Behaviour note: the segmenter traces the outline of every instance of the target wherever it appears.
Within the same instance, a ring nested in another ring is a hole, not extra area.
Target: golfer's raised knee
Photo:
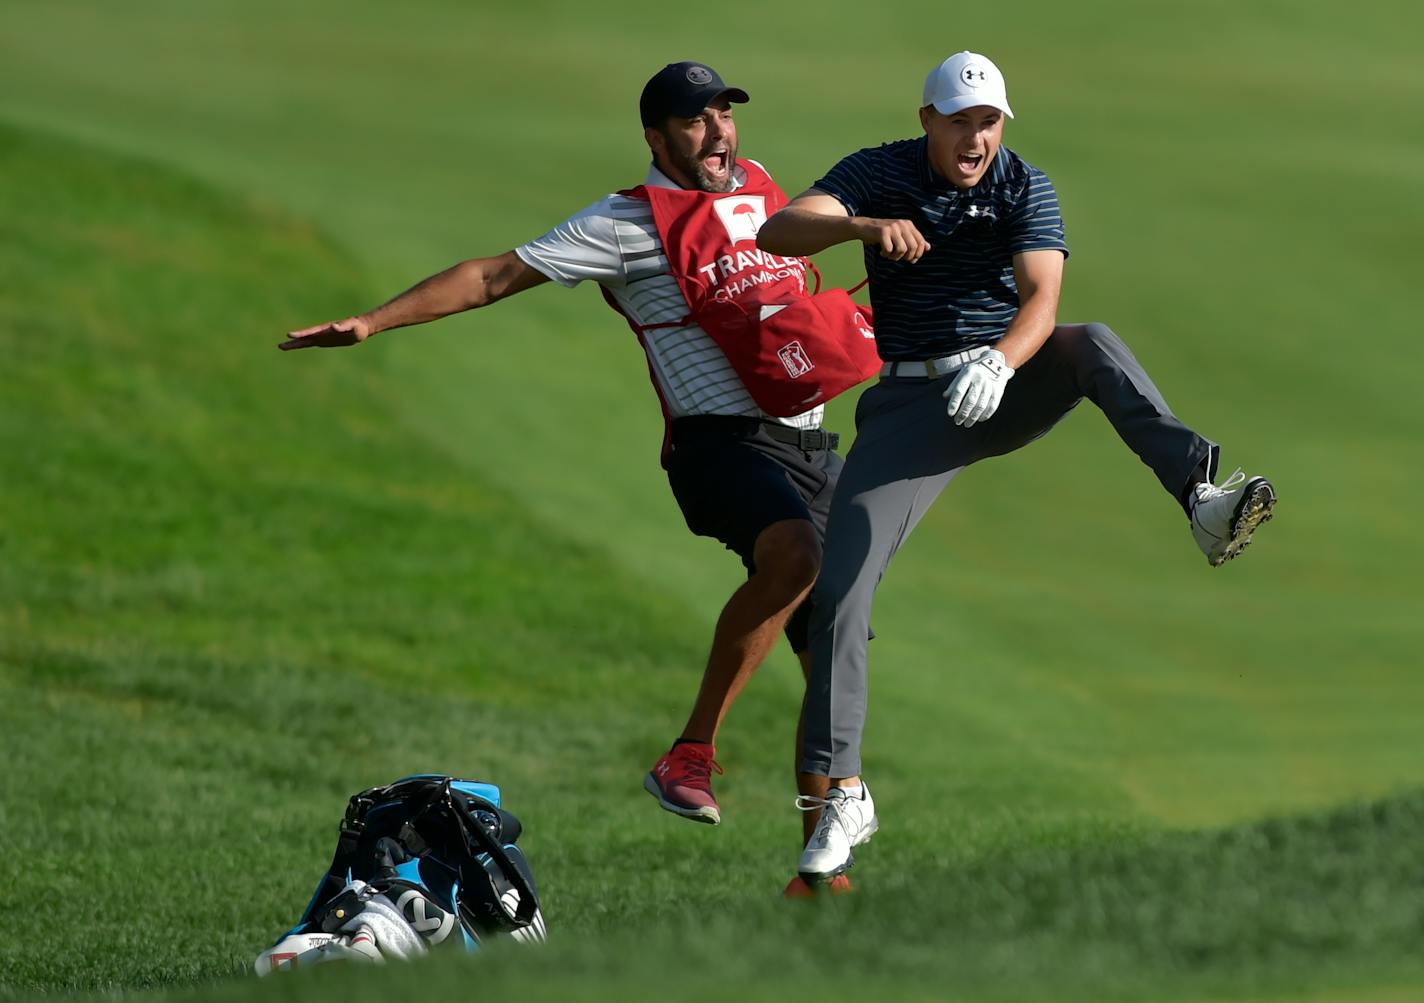
[[[1122,346],[1121,340],[1107,325],[1097,322],[1082,325],[1082,337],[1087,344],[1100,353],[1105,354],[1112,354]]]
[[[1091,365],[1105,359],[1115,359],[1123,349],[1123,344],[1116,334],[1105,324],[1094,322],[1085,324],[1061,325],[1057,327],[1044,347],[1044,351],[1051,353],[1063,362],[1076,366]]]

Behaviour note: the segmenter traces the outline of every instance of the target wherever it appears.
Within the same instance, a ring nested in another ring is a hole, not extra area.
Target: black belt
[[[792,445],[804,452],[812,452],[837,449],[840,435],[820,429],[800,429],[777,422],[748,417],[720,415],[698,415],[675,419],[672,423],[672,440],[674,445],[680,440],[727,438],[751,438],[761,431],[775,441]]]
[[[834,450],[839,444],[839,433],[827,432],[823,429],[799,429],[778,423],[763,422],[763,427],[770,437],[781,442],[794,445],[803,451],[810,452],[825,450]]]

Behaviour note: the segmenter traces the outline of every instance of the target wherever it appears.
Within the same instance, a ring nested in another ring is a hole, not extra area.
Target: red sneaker
[[[723,773],[721,766],[714,760],[714,749],[711,744],[684,742],[675,746],[659,760],[645,778],[644,788],[657,798],[662,808],[692,820],[715,825],[720,823],[720,811],[710,786],[711,772]]]
[[[789,899],[815,899],[823,889],[834,895],[846,894],[852,891],[852,886],[847,875],[843,873],[836,876],[828,883],[809,884],[798,875],[791,880],[782,893],[783,897]]]

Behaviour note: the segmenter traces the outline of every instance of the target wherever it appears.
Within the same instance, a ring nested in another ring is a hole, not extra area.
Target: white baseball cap
[[[939,113],[949,115],[971,107],[985,105],[997,108],[1010,118],[1014,117],[1008,103],[1003,75],[993,62],[983,55],[967,51],[962,51],[950,57],[930,72],[924,86],[922,107],[933,105]]]

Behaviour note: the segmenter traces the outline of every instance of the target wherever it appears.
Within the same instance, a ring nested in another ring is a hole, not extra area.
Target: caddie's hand
[[[976,360],[962,367],[943,395],[948,401],[947,412],[955,424],[968,428],[979,422],[986,421],[996,412],[1008,381],[1016,371],[1007,366],[1006,359],[1001,352],[992,349]]]
[[[359,344],[371,336],[370,325],[359,317],[351,317],[344,320],[326,323],[288,333],[287,340],[279,343],[278,348],[285,351],[314,347],[330,348],[335,347],[344,347]]]
[[[859,221],[860,239],[866,244],[879,247],[881,255],[889,260],[917,262],[931,247],[911,221],[903,219],[887,219],[865,218]]]

